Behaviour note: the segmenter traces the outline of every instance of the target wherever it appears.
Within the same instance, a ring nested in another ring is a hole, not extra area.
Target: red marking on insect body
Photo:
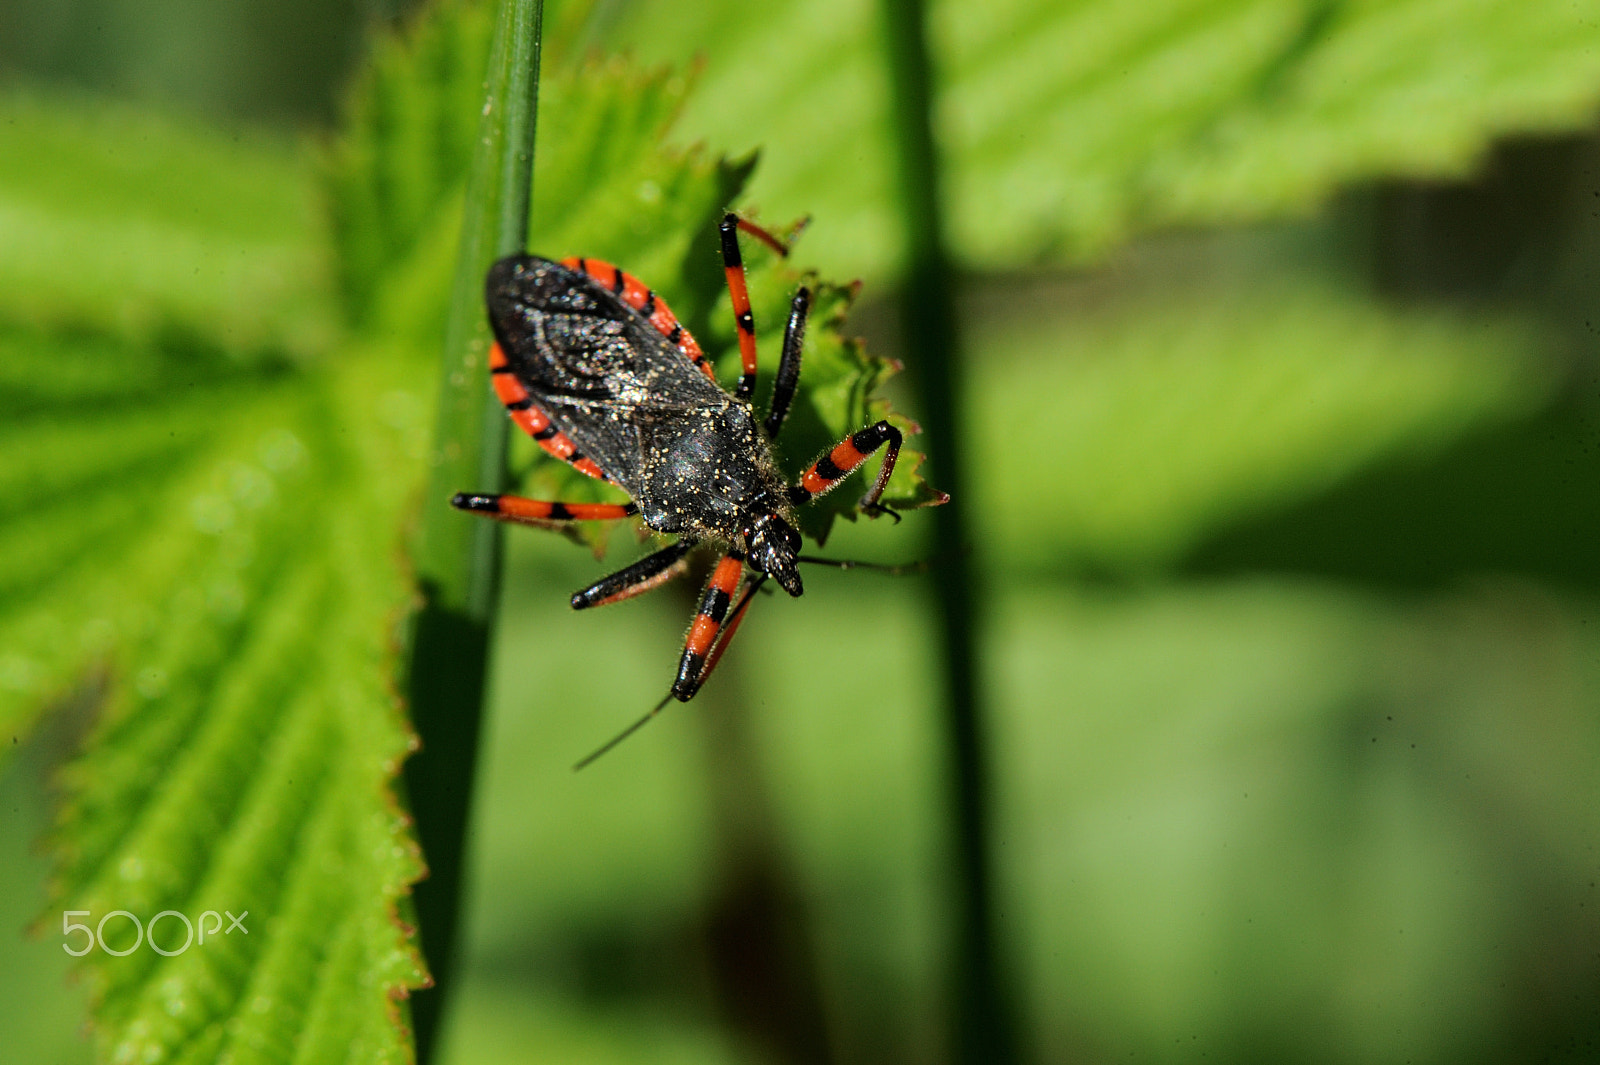
[[[569,462],[582,473],[600,480],[609,480],[601,467],[592,460],[580,454],[570,438],[555,428],[547,413],[537,405],[526,387],[518,378],[499,344],[495,343],[490,347],[489,358],[492,387],[514,423],[532,437],[541,448],[554,457]]]
[[[547,441],[543,442],[546,450],[553,455],[565,461],[577,451],[576,447],[569,437],[559,431]]]
[[[636,278],[623,272],[622,276],[624,284],[621,295],[624,301],[637,310],[643,311],[647,304],[653,300],[653,292]]]
[[[549,428],[550,424],[547,416],[535,406],[526,409],[510,411],[510,417],[515,424],[537,440],[538,436]],[[546,440],[538,440],[541,446],[558,458],[564,457],[554,450]]]
[[[622,271],[614,265],[603,260],[584,258],[573,258],[563,261],[565,265],[582,271],[606,288],[615,292],[620,290],[620,282]]]
[[[715,373],[709,361],[693,336],[684,328],[677,344],[679,350],[709,378],[715,381]]]
[[[649,320],[652,325],[665,336],[671,337],[675,328],[682,330],[677,320],[665,303],[658,298],[654,312],[650,315]],[[680,337],[687,334],[683,332]]]
[[[508,406],[518,403],[529,398],[527,390],[515,376],[507,371],[509,367],[503,352],[497,343],[490,348],[489,362],[492,386],[501,403]]]
[[[509,375],[496,375],[493,379],[493,386],[497,396],[503,405],[510,407],[523,402],[529,398],[526,388]]]
[[[570,257],[561,261],[563,266],[583,272],[619,296],[630,306],[644,314],[652,326],[665,336],[694,364],[711,379],[715,379],[714,370],[695,338],[681,324],[665,302],[638,279],[603,260],[575,257]]]

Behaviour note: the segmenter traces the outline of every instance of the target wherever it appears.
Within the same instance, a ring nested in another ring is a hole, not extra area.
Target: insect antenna
[[[862,568],[897,576],[924,573],[930,568],[930,561],[926,560],[896,565],[877,563],[857,560],[831,559],[803,555],[797,557],[797,562],[824,565],[843,570]]]
[[[574,772],[581,770],[611,750],[643,726],[663,709],[672,699],[671,691],[648,712],[623,730],[610,740],[574,765]]]

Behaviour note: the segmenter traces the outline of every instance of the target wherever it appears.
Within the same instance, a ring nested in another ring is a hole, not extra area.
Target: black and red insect
[[[604,752],[675,698],[687,702],[705,682],[737,629],[753,595],[769,577],[793,597],[804,591],[798,565],[803,559],[794,509],[832,488],[881,448],[887,448],[879,474],[858,505],[867,515],[894,514],[880,502],[901,448],[902,433],[884,420],[851,434],[810,466],[793,486],[785,482],[774,460],[772,442],[781,430],[797,388],[810,293],[802,286],[793,297],[769,409],[759,421],[751,401],[757,372],[756,342],[738,235],[740,229],[785,253],[776,237],[730,212],[720,224],[721,250],[736,321],[742,373],[732,395],[718,385],[709,361],[697,342],[653,291],[612,264],[582,257],[556,262],[529,255],[509,256],[493,264],[485,280],[488,315],[495,342],[488,353],[493,387],[512,419],[551,455],[628,493],[630,503],[562,503],[501,494],[456,494],[453,506],[500,520],[530,524],[626,518],[637,514],[648,528],[677,540],[572,595],[574,610],[617,602],[653,589],[684,572],[691,548],[708,543],[724,552],[709,576],[669,693],[647,715],[579,766]]]

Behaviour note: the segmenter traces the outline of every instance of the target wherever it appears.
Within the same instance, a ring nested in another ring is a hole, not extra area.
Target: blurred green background
[[[1147,236],[1074,270],[1034,248],[1007,264],[991,254],[962,277],[971,448],[986,462],[970,510],[993,609],[983,620],[983,681],[992,695],[1000,923],[1029,1055],[1039,1061],[1511,1062],[1600,1060],[1600,560],[1600,138],[1592,132],[1503,138],[1459,181],[1361,181],[1304,218]],[[607,611],[573,616],[565,597],[600,571],[592,557],[563,539],[513,534],[469,881],[469,963],[445,1036],[448,1062],[941,1061],[946,869],[927,601],[914,580],[817,572],[800,601],[760,603],[713,686],[581,775],[568,766],[643,707],[673,661],[687,600],[662,594]],[[269,140],[315,136],[331,124],[369,19],[395,17],[391,4],[0,1],[0,78],[39,94],[114,99]],[[83,1002],[53,936],[15,936],[43,904],[44,861],[31,846],[49,820],[47,773],[69,754],[80,722],[68,712],[31,737],[0,779],[0,1044],[8,1061],[88,1061]],[[850,322],[875,351],[900,357],[888,304],[893,274],[820,219],[816,258],[870,283]],[[741,115],[712,55],[701,91],[672,136],[737,151],[770,139]],[[681,63],[690,57],[657,6],[612,4],[594,42]],[[840,528],[828,553],[887,561],[918,557],[924,531],[914,517]],[[776,217],[790,210],[780,145],[763,164],[781,175],[754,193]]]

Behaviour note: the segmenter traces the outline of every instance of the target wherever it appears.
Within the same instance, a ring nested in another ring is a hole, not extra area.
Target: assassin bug
[[[742,372],[732,394],[721,388],[700,345],[651,289],[610,263],[580,257],[556,262],[525,254],[500,259],[487,272],[486,297],[494,343],[489,354],[492,386],[511,416],[545,451],[590,476],[618,486],[633,500],[627,503],[562,503],[501,494],[456,494],[454,507],[500,520],[534,525],[639,516],[648,528],[678,540],[572,595],[574,610],[609,604],[649,591],[684,573],[691,548],[706,542],[724,551],[705,584],[670,691],[649,713],[577,766],[586,765],[649,720],[674,698],[688,702],[706,681],[735,633],[755,592],[770,578],[794,598],[803,594],[798,562],[827,562],[802,556],[794,509],[830,489],[880,449],[886,449],[880,472],[858,505],[869,516],[898,515],[880,502],[902,444],[902,432],[883,420],[845,437],[789,486],[779,472],[771,451],[795,394],[811,293],[803,286],[793,296],[769,411],[759,423],[751,402],[757,371],[756,341],[738,235],[741,230],[786,255],[785,244],[763,229],[729,212],[720,223],[722,257],[736,321]]]

